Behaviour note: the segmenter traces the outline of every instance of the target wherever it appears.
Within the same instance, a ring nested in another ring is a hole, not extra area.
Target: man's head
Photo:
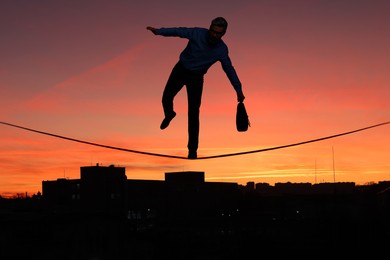
[[[226,20],[222,17],[218,17],[214,19],[213,19],[210,26],[209,31],[209,40],[210,44],[214,44],[218,42],[226,32],[228,24]]]

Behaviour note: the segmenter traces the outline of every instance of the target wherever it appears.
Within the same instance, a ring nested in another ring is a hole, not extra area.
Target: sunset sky
[[[223,39],[228,45],[231,59],[242,83],[251,126],[247,132],[238,132],[235,127],[236,93],[217,62],[205,76],[201,113],[199,157],[241,152],[291,144],[338,134],[390,121],[390,0],[264,0],[218,1],[84,0],[6,0],[0,2],[0,121],[85,141],[140,151],[187,157],[187,104],[185,88],[175,99],[176,117],[165,131],[159,128],[163,115],[161,96],[168,76],[180,53],[187,43],[185,39],[153,35],[146,27],[208,27],[213,17],[224,16],[230,24]],[[234,182],[244,185],[248,182],[265,182],[272,185],[278,182],[354,182],[358,184],[390,180],[390,124],[339,137],[288,148],[224,158],[190,160],[151,156],[104,148],[57,138],[0,124],[0,195],[5,196],[16,193],[36,193],[41,190],[42,180],[80,179],[80,167],[99,164],[126,167],[127,179],[164,180],[164,172],[183,171],[204,171],[208,182]]]

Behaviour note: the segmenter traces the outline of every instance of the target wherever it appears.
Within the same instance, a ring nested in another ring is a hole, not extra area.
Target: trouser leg
[[[202,94],[203,88],[203,75],[195,75],[197,76],[192,76],[186,85],[187,92],[188,106],[188,144],[187,146],[190,151],[197,151],[198,147],[199,139],[199,132],[200,124],[199,120],[201,101]]]
[[[165,87],[163,92],[162,99],[162,104],[165,116],[170,115],[174,112],[173,103],[173,101],[175,97],[182,88],[184,85],[183,69],[179,63],[177,63],[172,70]]]

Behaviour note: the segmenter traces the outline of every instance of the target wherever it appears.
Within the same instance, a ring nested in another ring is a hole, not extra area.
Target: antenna
[[[335,165],[334,154],[334,150],[332,145],[332,150],[333,164],[333,173],[334,183],[335,181]]]
[[[315,159],[315,185],[317,182],[317,163]]]

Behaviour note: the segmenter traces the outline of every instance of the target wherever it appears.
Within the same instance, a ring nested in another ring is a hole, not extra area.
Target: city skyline
[[[187,156],[187,110],[185,91],[180,92],[175,101],[176,117],[163,132],[159,127],[162,119],[161,96],[168,74],[186,43],[183,39],[154,36],[146,30],[146,26],[162,27],[185,26],[207,27],[215,16],[224,16],[230,24],[223,40],[227,43],[233,64],[243,85],[246,106],[251,124],[247,132],[237,132],[235,125],[236,94],[218,62],[206,73],[200,120],[200,139],[198,156],[202,157],[282,146],[338,134],[390,121],[390,76],[388,72],[390,65],[390,18],[388,14],[390,2],[378,0],[338,1],[282,1],[219,1],[211,3],[207,1],[144,1],[137,3],[118,1],[79,1],[75,3],[56,1],[22,2],[8,1],[0,4],[0,27],[3,33],[0,66],[0,121],[85,141],[153,153],[183,156]],[[354,182],[358,184],[390,180],[390,138],[388,125],[336,138],[278,150],[230,157],[204,160],[186,160],[150,156],[106,149],[68,141],[0,125],[0,195],[26,192],[33,194],[40,190],[41,181],[60,177],[78,178],[80,165],[112,164],[126,167],[128,178],[158,180],[163,178],[163,173],[173,171],[205,171],[207,181],[235,182],[242,184],[249,182],[334,182]]]
[[[235,183],[205,182],[204,172],[167,172],[163,181],[149,180],[129,180],[125,178],[125,167],[95,165],[80,167],[80,178],[75,180],[60,179],[42,182],[42,194],[28,198],[8,200],[1,198],[2,222],[3,245],[0,255],[3,259],[37,256],[41,259],[61,258],[66,259],[140,259],[202,259],[206,258],[231,259],[253,258],[254,253],[279,257],[305,256],[312,257],[318,255],[349,257],[366,255],[370,257],[382,256],[387,250],[389,206],[388,196],[390,180],[373,185],[357,186],[353,183],[326,183],[313,185],[306,183],[281,183],[273,187],[269,185],[248,183],[244,188]]]

